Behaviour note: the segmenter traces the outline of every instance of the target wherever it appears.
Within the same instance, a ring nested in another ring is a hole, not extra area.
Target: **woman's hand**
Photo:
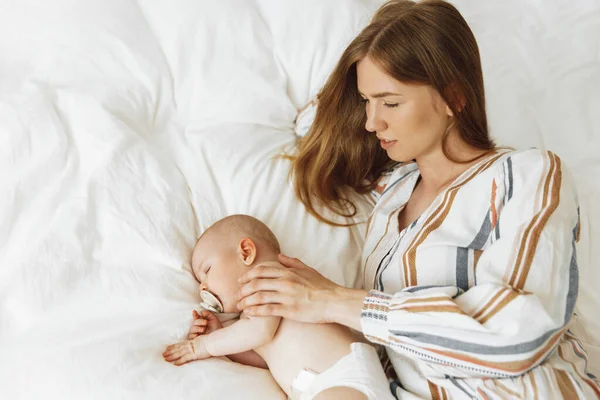
[[[188,333],[188,339],[191,340],[197,337],[197,336],[212,332],[222,328],[222,324],[216,315],[207,310],[202,310],[199,314],[196,310],[192,310],[192,314],[194,321]]]
[[[333,322],[330,313],[330,305],[335,302],[339,291],[345,289],[326,278],[313,268],[309,267],[297,259],[279,254],[279,262],[269,262],[256,266],[241,277],[239,282],[243,285],[238,296],[238,309],[243,310],[247,315],[266,316],[278,316],[304,322],[318,323],[325,322]]]

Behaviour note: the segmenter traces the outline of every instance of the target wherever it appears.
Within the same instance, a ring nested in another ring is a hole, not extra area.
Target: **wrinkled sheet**
[[[279,237],[284,252],[302,259],[336,281],[349,286],[356,285],[364,225],[351,229],[332,228],[311,218],[295,198],[287,176],[289,163],[274,156],[294,149],[293,122],[297,110],[318,91],[345,45],[366,22],[379,2],[352,0],[305,1],[89,0],[0,0],[0,398],[147,399],[182,398],[254,399],[285,398],[268,373],[217,358],[176,368],[160,358],[164,345],[183,338],[199,299],[197,287],[190,273],[189,255],[196,237],[215,220],[232,213],[248,213],[263,219]],[[556,151],[571,168],[578,185],[582,207],[582,240],[578,248],[581,278],[577,328],[597,366],[600,324],[594,318],[600,305],[598,258],[600,208],[594,200],[600,196],[600,128],[595,113],[600,107],[600,69],[599,65],[600,9],[596,2],[485,2],[456,1],[473,28],[481,46],[492,131],[500,143],[517,147],[538,146]],[[364,206],[357,217],[364,218],[369,208]]]

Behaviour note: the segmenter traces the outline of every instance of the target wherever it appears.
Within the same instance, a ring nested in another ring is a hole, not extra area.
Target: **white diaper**
[[[339,360],[330,368],[320,374],[307,370],[301,371],[292,384],[293,399],[310,400],[320,392],[333,387],[349,387],[362,392],[371,400],[395,400],[389,388],[389,384],[374,348],[366,343],[351,343],[351,352]]]

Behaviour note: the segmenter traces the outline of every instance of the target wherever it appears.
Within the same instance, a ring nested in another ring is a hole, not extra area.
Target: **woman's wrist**
[[[368,294],[367,290],[354,289],[337,286],[332,292],[327,302],[326,313],[326,318],[327,322],[336,323],[346,326],[359,331],[362,331],[360,319],[363,306],[364,299]]]

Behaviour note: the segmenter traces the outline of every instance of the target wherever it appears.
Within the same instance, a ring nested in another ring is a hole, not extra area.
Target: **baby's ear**
[[[253,264],[256,258],[257,254],[257,249],[255,243],[249,238],[243,238],[238,245],[237,252],[240,258],[243,263],[249,266]]]

